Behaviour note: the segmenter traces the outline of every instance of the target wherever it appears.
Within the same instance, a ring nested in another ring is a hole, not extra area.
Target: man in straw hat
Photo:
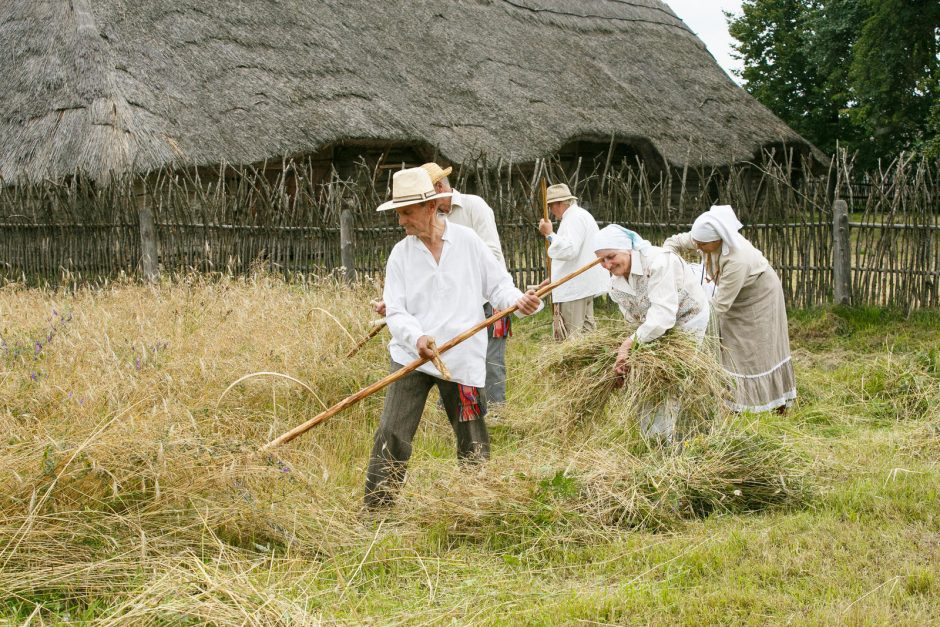
[[[387,262],[384,293],[386,318],[392,338],[389,344],[392,372],[419,357],[436,357],[435,343],[447,341],[484,320],[482,305],[486,300],[503,309],[516,305],[521,316],[538,312],[542,303],[533,290],[522,294],[482,240],[471,229],[450,223],[436,212],[437,199],[451,196],[451,192],[436,192],[427,172],[419,167],[397,171],[393,178],[393,199],[379,206],[378,211],[395,210],[407,236],[395,245]],[[475,462],[489,457],[489,438],[484,419],[486,412],[486,397],[479,392],[485,381],[486,336],[479,333],[439,357],[451,376],[448,381],[430,361],[389,386],[370,458],[365,487],[365,504],[373,509],[391,504],[405,473],[415,435],[429,391],[436,384],[456,437],[458,459]]]
[[[577,205],[576,198],[565,184],[557,184],[547,187],[547,205],[553,216],[560,221],[558,232],[554,233],[551,221],[541,218],[538,228],[540,232],[550,243],[548,254],[552,261],[551,281],[566,275],[592,261],[595,257],[591,245],[592,238],[599,230],[596,222],[589,212]],[[583,331],[595,330],[593,307],[593,299],[606,291],[608,283],[608,273],[600,266],[596,266],[554,291],[552,298],[559,310],[561,324],[555,324],[555,339],[560,340]]]
[[[452,171],[451,166],[444,169],[433,161],[420,166],[429,173],[436,192],[453,194],[438,201],[437,210],[446,216],[449,222],[469,227],[477,233],[491,251],[499,263],[505,268],[505,262],[497,229],[494,211],[482,197],[476,195],[464,194],[452,189],[448,178]],[[485,390],[487,402],[491,408],[495,404],[505,403],[506,397],[506,373],[505,360],[507,339],[511,334],[511,317],[505,317],[487,329],[488,339],[486,361],[486,379]],[[495,313],[490,303],[484,303],[484,316],[488,317]]]

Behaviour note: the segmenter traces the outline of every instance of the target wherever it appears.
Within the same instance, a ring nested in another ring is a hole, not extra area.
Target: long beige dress
[[[703,256],[704,271],[716,285],[711,308],[717,314],[722,366],[735,381],[735,400],[731,407],[736,411],[765,411],[792,404],[796,396],[795,378],[789,345],[787,315],[782,287],[778,277],[761,252],[742,238],[744,244],[732,250],[725,243],[719,251]],[[662,246],[677,252],[695,249],[691,234],[682,232],[667,239]]]

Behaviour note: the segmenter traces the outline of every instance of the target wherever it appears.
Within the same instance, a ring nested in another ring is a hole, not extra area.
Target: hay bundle
[[[682,408],[678,427],[681,433],[698,433],[722,411],[725,400],[730,397],[730,382],[717,360],[709,340],[701,347],[690,334],[673,331],[650,343],[634,345],[630,357],[631,371],[621,380],[613,371],[619,347],[634,331],[619,324],[606,327],[553,346],[544,353],[539,363],[541,374],[554,380],[553,392],[563,416],[570,420],[601,414],[613,398],[616,402],[615,415],[631,418],[670,399]]]
[[[709,434],[697,436],[685,443],[680,452],[654,451],[651,455],[640,458],[623,449],[594,450],[577,462],[576,479],[580,489],[576,506],[580,513],[604,525],[660,531],[674,528],[683,521],[706,517],[715,512],[738,513],[756,512],[774,506],[795,505],[804,501],[808,492],[808,465],[802,457],[781,440],[754,434],[718,429]]]

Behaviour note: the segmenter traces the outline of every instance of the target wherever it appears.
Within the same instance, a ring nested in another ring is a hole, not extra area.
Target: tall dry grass
[[[714,511],[745,512],[770,505],[799,503],[804,497],[805,461],[783,444],[715,430],[700,436],[684,450],[649,451],[628,426],[551,432],[552,417],[528,390],[529,373],[520,368],[508,421],[494,437],[494,459],[477,469],[457,466],[446,420],[430,399],[400,506],[380,520],[361,512],[362,481],[383,395],[370,398],[289,445],[262,456],[258,446],[387,373],[384,343],[376,339],[351,361],[341,358],[370,327],[369,299],[379,294],[377,285],[347,287],[328,279],[289,283],[261,274],[244,280],[185,277],[152,287],[122,282],[68,292],[28,290],[12,285],[0,289],[2,430],[5,439],[0,462],[0,604],[41,603],[47,598],[78,607],[99,603],[97,618],[106,623],[192,622],[279,624],[314,623],[329,616],[372,563],[367,559],[376,544],[393,541],[415,555],[465,541],[499,548],[527,542],[594,542],[628,529],[669,530]],[[261,377],[244,381],[217,403],[223,390],[238,377],[256,371],[277,371],[309,383],[315,395],[285,380]],[[521,324],[514,349],[527,356],[537,350]]]

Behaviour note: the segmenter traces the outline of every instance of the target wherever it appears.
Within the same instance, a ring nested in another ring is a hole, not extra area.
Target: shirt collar
[[[462,207],[462,194],[456,190],[452,190],[451,204],[452,208],[455,207]]]
[[[633,250],[630,251],[632,259],[631,266],[630,275],[644,275],[644,269],[642,257],[640,251]]]

